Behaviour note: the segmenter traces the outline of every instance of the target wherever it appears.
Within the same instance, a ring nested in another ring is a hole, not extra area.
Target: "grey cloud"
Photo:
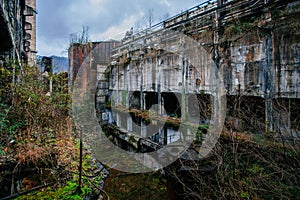
[[[89,26],[90,34],[100,34],[108,30],[111,26],[115,26],[121,23],[126,17],[134,16],[142,22],[142,18],[137,16],[142,12],[146,13],[149,8],[153,8],[154,12],[154,16],[157,22],[166,13],[173,15],[192,6],[199,4],[199,1],[195,0],[157,0],[153,1],[145,0],[103,0],[103,4],[99,4],[98,6],[92,6],[89,0],[74,0],[70,1],[64,0],[47,0],[43,1],[37,1],[38,11],[39,11],[37,25],[38,32],[37,33],[38,50],[41,55],[47,52],[47,55],[53,49],[53,54],[60,54],[57,50],[59,46],[64,50],[68,46],[69,40],[69,34],[77,31],[81,31],[81,26]]]

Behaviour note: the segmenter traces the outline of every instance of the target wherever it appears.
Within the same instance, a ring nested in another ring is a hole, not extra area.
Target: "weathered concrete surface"
[[[86,85],[91,84],[95,86],[97,85],[97,80],[100,80],[106,68],[110,61],[111,51],[114,48],[120,43],[116,41],[110,41],[108,42],[93,42],[85,44],[81,44],[77,43],[71,44],[68,51],[69,65],[69,70],[68,68],[70,79],[70,85],[73,86],[78,74],[79,74],[77,82],[81,82],[84,88],[83,90],[86,91]],[[90,86],[91,89],[95,89],[95,87]],[[97,68],[99,73],[97,75]]]
[[[114,105],[122,105],[128,108],[132,107],[130,98],[134,92],[140,92],[135,94],[137,105],[142,109],[147,109],[147,102],[169,105],[175,102],[167,102],[159,95],[163,93],[190,94],[212,94],[216,79],[214,75],[216,69],[222,75],[217,78],[222,81],[227,95],[251,97],[257,97],[264,105],[262,113],[254,110],[262,109],[258,107],[246,113],[251,119],[260,118],[263,113],[264,119],[255,120],[255,124],[266,128],[262,132],[274,131],[279,135],[298,137],[300,120],[294,115],[299,111],[300,83],[299,47],[300,41],[299,33],[300,21],[300,3],[296,1],[264,1],[229,1],[218,6],[215,2],[183,13],[163,22],[163,28],[154,28],[128,39],[118,48],[114,50],[111,64],[108,69],[110,74],[110,81],[109,88],[112,94],[111,98]],[[235,106],[230,106],[238,111],[232,117],[238,120],[235,128],[243,130],[241,123],[246,123],[250,126],[249,120],[241,118],[241,114],[245,114],[246,103],[239,107]],[[180,38],[180,33],[184,33],[199,45],[198,50],[193,47],[188,48],[189,42]],[[293,107],[277,103],[279,98],[295,102]],[[162,37],[167,30],[179,31],[177,36],[170,35],[166,37]],[[149,100],[150,93],[156,95],[158,100]],[[288,119],[283,123],[282,118]],[[256,117],[255,113],[261,113]],[[179,37],[175,39],[171,37]]]
[[[261,96],[271,89],[275,97],[294,97],[299,98],[300,87],[299,64],[299,32],[296,28],[300,26],[299,17],[299,3],[296,2],[283,5],[271,4],[267,4],[260,10],[250,8],[246,9],[248,14],[242,13],[238,13],[232,16],[233,8],[238,9],[238,3],[244,4],[242,1],[235,1],[237,5],[234,7],[229,0],[230,5],[225,12],[223,7],[218,11],[224,15],[218,18],[220,22],[217,28],[214,30],[215,12],[214,8],[211,12],[202,9],[196,12],[199,16],[195,19],[195,13],[190,14],[191,18],[184,19],[185,15],[164,22],[166,28],[178,29],[194,39],[206,48],[207,52],[182,52],[188,54],[189,62],[192,63],[189,75],[195,76],[189,80],[190,89],[196,88],[196,78],[200,79],[198,83],[200,90],[205,90],[210,79],[208,63],[211,58],[205,58],[201,59],[201,63],[195,63],[189,58],[202,57],[204,54],[212,57],[212,47],[214,43],[214,38],[219,36],[217,47],[219,55],[219,64],[224,73],[224,81],[228,94],[237,94],[239,88],[242,93],[247,92],[247,95]],[[167,75],[162,75],[166,88],[176,91],[181,80],[179,76],[183,55],[179,54],[180,52],[167,52],[162,49],[159,39],[154,37],[160,37],[159,31],[139,38],[138,36],[131,41],[127,41],[115,51],[117,55],[113,58],[111,88],[118,84],[120,89],[124,89],[124,82],[130,81],[130,90],[136,90],[140,88],[139,84],[147,85],[156,82],[158,71],[156,65],[163,65],[163,71],[168,71]],[[143,64],[144,74],[143,83],[139,80],[133,78],[135,74],[140,73],[136,63],[142,60],[145,60]],[[206,20],[208,14],[210,17],[210,27],[202,26],[201,21]],[[200,11],[209,13],[201,15]],[[130,76],[126,76],[125,73],[130,73]],[[157,44],[159,47],[152,46]],[[257,1],[260,3],[264,1]]]
[[[36,0],[25,0],[25,7],[23,13],[23,19],[25,22],[25,32],[23,33],[24,43],[24,49],[27,55],[27,61],[29,65],[33,65],[36,64],[36,56],[37,52],[36,45],[36,19],[37,11],[36,4]],[[26,25],[29,25],[29,27],[26,27]]]
[[[212,2],[201,5],[169,19],[152,28],[140,33],[126,37],[119,46],[118,42],[111,43],[109,49],[104,42],[87,44],[85,45],[73,44],[69,50],[70,68],[70,78],[73,83],[81,65],[79,85],[84,93],[88,90],[97,94],[97,108],[102,119],[120,126],[124,133],[137,131],[141,138],[147,136],[147,132],[138,127],[132,116],[128,116],[128,112],[133,109],[148,110],[153,109],[160,115],[172,118],[184,118],[194,123],[205,124],[210,124],[215,113],[211,112],[217,107],[218,99],[213,98],[224,95],[227,99],[225,130],[229,131],[244,132],[271,136],[271,138],[290,138],[299,139],[300,121],[298,115],[300,108],[299,100],[300,94],[299,49],[300,5],[299,1],[275,1],[253,0],[249,1],[228,1],[221,3]],[[118,109],[122,112],[114,116],[109,110],[111,106]],[[162,143],[166,143],[164,133],[160,133]],[[192,99],[193,94],[197,98],[198,102]],[[198,115],[193,114],[198,109]],[[188,109],[183,110],[184,104]],[[127,113],[126,117],[121,117]]]
[[[1,40],[0,49],[0,61],[4,64],[6,60],[15,60],[29,62],[29,64],[35,64],[36,54],[36,0],[22,0],[18,1],[10,0],[0,0],[0,24],[1,28],[0,33]]]

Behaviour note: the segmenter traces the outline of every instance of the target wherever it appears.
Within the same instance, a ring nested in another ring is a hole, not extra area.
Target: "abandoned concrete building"
[[[126,37],[119,43],[110,43],[104,52],[99,50],[89,53],[95,47],[106,43],[81,45],[73,44],[69,50],[70,76],[74,83],[80,65],[82,65],[79,83],[84,92],[96,93],[98,115],[100,122],[115,125],[119,128],[120,135],[114,136],[117,143],[127,149],[144,152],[156,150],[161,145],[166,145],[181,140],[184,135],[177,129],[181,122],[185,121],[201,127],[213,127],[217,124],[221,124],[222,133],[239,134],[248,139],[266,138],[281,142],[298,143],[300,134],[300,92],[299,49],[300,2],[295,0],[283,1],[275,0],[225,1],[219,0],[205,2],[157,24],[150,28],[135,34]],[[169,123],[155,133],[146,128],[150,125],[158,125],[162,121]],[[86,66],[81,64],[86,57]],[[156,116],[149,116],[154,111]],[[95,71],[90,74],[88,70]],[[195,139],[200,141],[204,138]]]
[[[256,144],[273,144],[287,146],[299,145],[300,129],[300,53],[300,2],[295,0],[282,1],[272,0],[227,1],[217,0],[205,2],[142,31],[135,34],[126,34],[125,38],[102,51],[93,51],[93,44],[73,44],[69,50],[69,61],[71,84],[79,88],[79,94],[87,98],[75,98],[78,108],[73,109],[79,116],[79,124],[91,129],[84,136],[84,140],[95,149],[94,153],[102,162],[115,169],[123,171],[118,162],[119,157],[125,160],[133,158],[123,152],[129,152],[142,166],[152,170],[163,169],[173,191],[182,191],[166,167],[173,160],[175,175],[182,174],[181,183],[190,183],[186,172],[190,170],[196,173],[211,175],[216,164],[202,166],[198,163],[206,162],[210,152],[218,139],[231,138],[227,140]],[[122,154],[117,154],[118,158],[112,157],[113,153],[122,148]],[[87,113],[83,114],[82,107],[90,97],[89,103],[84,109]],[[132,173],[136,173],[135,168],[125,168]],[[98,122],[102,126],[99,132]],[[97,116],[93,116],[95,108]],[[103,131],[106,137],[102,137]]]
[[[1,65],[4,65],[10,61],[21,61],[25,63],[31,64],[35,64],[36,56],[36,13],[37,15],[36,6],[36,0],[0,0],[0,28],[1,26],[0,35],[1,39],[0,48],[0,59]]]
[[[262,136],[269,132],[274,139],[298,141],[300,132],[300,121],[299,114],[300,109],[299,34],[297,27],[299,27],[299,1],[211,1],[203,3],[180,14],[164,21],[151,28],[123,40],[121,45],[113,50],[112,62],[107,69],[109,76],[109,99],[113,107],[124,107],[116,113],[115,120],[117,124],[123,131],[128,132],[134,131],[142,134],[142,137],[149,135],[135,126],[132,120],[132,116],[125,117],[122,113],[134,109],[149,110],[153,105],[157,105],[157,112],[161,115],[183,117],[183,110],[177,106],[186,107],[187,118],[191,121],[193,117],[194,102],[190,96],[196,96],[200,110],[199,118],[202,123],[209,123],[212,113],[211,109],[216,105],[211,105],[216,92],[227,99],[226,119],[224,129],[226,131],[244,132]],[[174,130],[167,130],[171,133],[165,138],[164,131],[153,138],[160,143],[168,143],[178,139],[174,135]],[[215,85],[219,89],[212,89]]]

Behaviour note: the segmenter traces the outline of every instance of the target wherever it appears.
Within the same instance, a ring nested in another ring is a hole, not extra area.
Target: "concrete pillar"
[[[142,94],[143,98],[143,110],[146,110],[146,92],[145,92]]]
[[[218,7],[222,6],[223,4],[223,0],[218,0]]]
[[[160,115],[164,114],[162,112],[162,103],[161,88],[161,80],[160,65],[160,58],[158,55],[156,58],[156,68],[158,71],[158,77],[157,81],[158,80],[156,84],[157,86],[157,92],[158,96],[157,94],[158,102],[158,111],[157,111],[159,115]]]
[[[273,122],[273,97],[274,97],[273,93],[273,89],[274,73],[272,69],[272,64],[273,66],[272,59],[272,47],[273,45],[272,38],[267,38],[265,42],[266,46],[266,55],[265,74],[265,99],[265,114],[266,128],[266,132],[274,131]]]
[[[126,108],[129,109],[129,102],[130,94],[129,96],[130,86],[130,76],[131,78],[130,73],[130,63],[127,67],[127,70],[124,72],[126,72],[125,76],[126,80],[125,79],[126,85],[126,91],[127,89],[126,98]]]
[[[139,65],[140,69],[140,75],[141,79],[140,88],[140,110],[143,110],[144,106],[143,95],[143,65],[141,61],[140,63],[140,67]]]
[[[186,72],[185,67],[186,67],[185,48],[185,42],[183,39],[181,44],[182,52],[182,64],[181,79],[182,77],[181,83],[182,81],[181,90],[181,118],[184,122],[187,118],[186,113],[187,113],[186,106],[186,98],[185,91],[186,93],[185,86],[186,88],[185,80],[185,76]]]
[[[168,141],[168,129],[166,128],[163,129],[164,133],[164,139],[163,144],[166,145],[167,145]]]
[[[129,115],[129,117],[127,117],[127,129],[128,131],[132,131],[132,119]]]

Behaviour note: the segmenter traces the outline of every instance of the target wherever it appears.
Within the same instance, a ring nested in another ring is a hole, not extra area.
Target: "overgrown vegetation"
[[[66,171],[63,173],[69,174],[68,178],[66,178],[61,182],[57,182],[51,186],[46,187],[41,190],[35,190],[28,194],[19,197],[16,199],[20,200],[50,199],[60,199],[67,200],[72,199],[76,200],[89,199],[97,199],[102,191],[101,184],[103,184],[102,177],[105,176],[105,172],[100,171],[96,168],[96,164],[94,159],[88,153],[84,157],[82,165],[83,165],[83,169],[84,173],[82,177],[82,184],[80,188],[78,182],[79,176],[77,171],[72,172],[70,171]],[[98,171],[95,175],[94,171]],[[77,161],[72,161],[75,163]]]
[[[0,166],[1,172],[0,186],[1,190],[0,197],[7,196],[10,194],[26,192],[34,188],[45,184],[50,186],[39,191],[34,191],[28,195],[19,197],[19,199],[82,199],[87,196],[91,196],[100,193],[99,184],[102,180],[100,172],[96,174],[93,172],[97,169],[95,161],[90,155],[85,153],[83,164],[83,184],[78,191],[79,142],[74,128],[72,119],[69,115],[70,109],[70,98],[68,92],[67,77],[63,74],[52,74],[44,75],[38,71],[37,67],[33,66],[25,66],[22,71],[16,70],[15,73],[19,80],[13,83],[13,74],[10,68],[0,66],[1,83],[0,126]],[[50,82],[54,83],[52,89],[50,89]]]
[[[14,140],[16,144],[12,146],[2,141],[2,151],[6,148],[6,152],[14,155],[14,159],[22,164],[26,163],[36,165],[42,161],[47,157],[51,157],[54,165],[56,162],[65,163],[64,154],[73,155],[73,153],[67,152],[65,150],[61,151],[63,147],[60,143],[66,144],[71,141],[72,135],[72,123],[71,119],[68,115],[69,105],[69,98],[67,93],[58,89],[58,86],[50,95],[49,85],[46,83],[49,81],[49,77],[42,77],[35,67],[25,67],[23,72],[20,76],[20,80],[13,85],[11,83],[7,83],[7,87],[9,87],[12,94],[10,100],[11,101],[1,105],[1,126],[2,140],[4,135]],[[57,76],[51,76],[54,80],[60,78]],[[44,163],[46,166],[52,163]],[[72,143],[70,146],[74,146]]]
[[[237,139],[233,137],[226,137],[222,136],[217,145],[207,158],[204,160],[194,162],[185,160],[179,160],[175,163],[167,168],[170,175],[169,180],[171,179],[173,183],[178,183],[173,185],[174,191],[179,199],[297,199],[300,192],[300,179],[299,150],[284,148],[274,148],[274,146],[261,146],[251,142]]]
[[[162,199],[166,199],[166,182],[165,177],[158,173],[159,172],[154,173],[140,174],[129,174],[113,170],[109,170],[111,174],[107,181],[106,188],[107,193],[109,196],[110,200],[122,200],[135,199],[139,200],[144,199],[155,200]]]

